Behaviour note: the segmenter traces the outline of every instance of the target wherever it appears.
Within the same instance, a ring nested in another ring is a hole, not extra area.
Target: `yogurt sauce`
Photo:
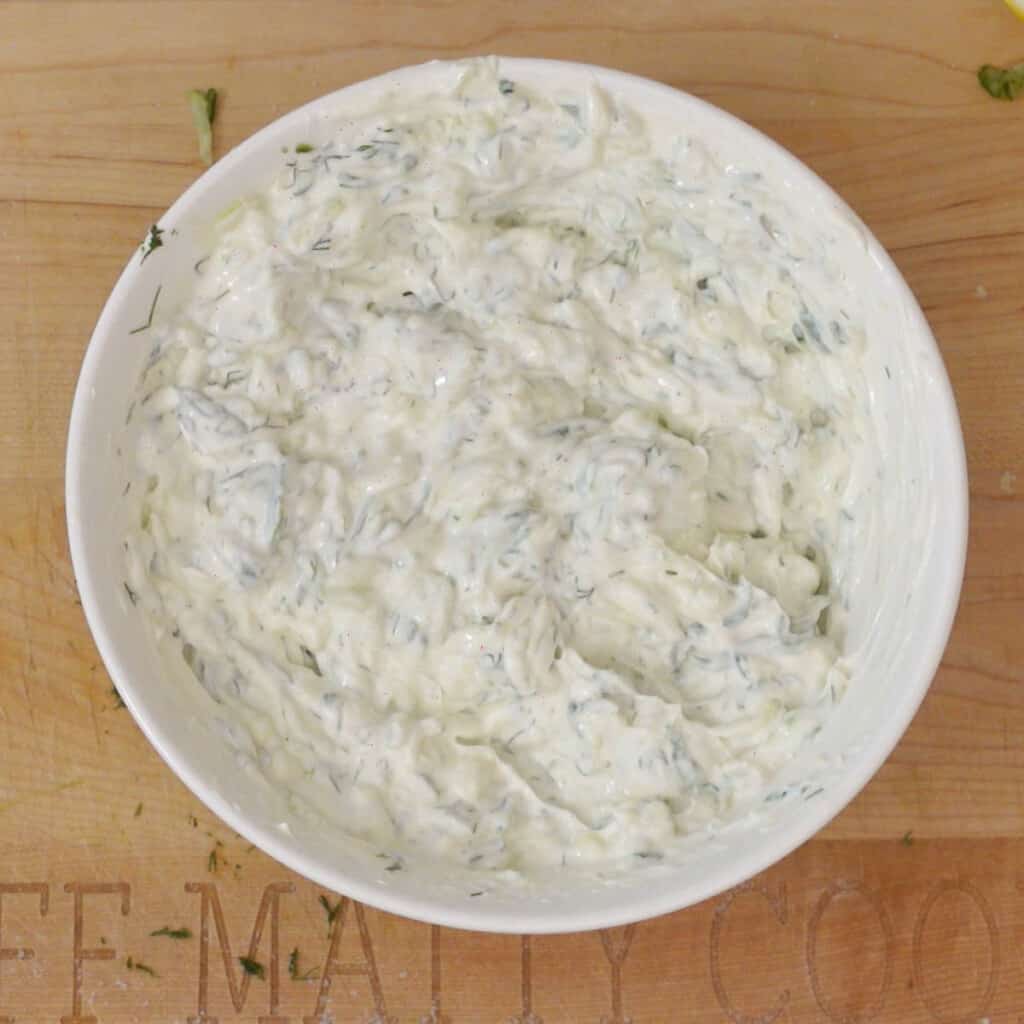
[[[663,856],[678,837],[725,822],[774,795],[770,780],[830,715],[844,690],[842,603],[856,474],[867,436],[857,307],[823,232],[757,173],[721,166],[695,139],[665,137],[601,89],[555,96],[503,78],[495,61],[465,63],[450,90],[392,102],[339,128],[326,146],[295,145],[272,188],[238,203],[221,220],[186,307],[162,325],[138,390],[138,461],[145,487],[128,545],[130,590],[158,635],[173,638],[245,757],[343,829],[382,848],[497,870]]]

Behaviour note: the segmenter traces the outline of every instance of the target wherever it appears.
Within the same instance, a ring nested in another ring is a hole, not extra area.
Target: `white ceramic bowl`
[[[607,927],[655,916],[709,898],[773,864],[829,822],[868,781],[895,746],[931,683],[951,627],[964,567],[967,519],[966,467],[957,411],[939,352],[919,307],[888,255],[841,200],[798,160],[766,137],[715,107],[660,84],[601,68],[538,60],[503,60],[503,74],[525,82],[580,85],[593,80],[652,118],[704,141],[723,163],[758,168],[801,205],[837,228],[844,267],[864,301],[869,347],[866,370],[884,466],[875,523],[856,559],[849,641],[855,667],[848,694],[814,744],[786,771],[786,777],[812,783],[815,797],[767,804],[763,813],[693,842],[680,863],[642,868],[620,878],[558,873],[523,886],[492,883],[466,869],[424,864],[391,874],[369,849],[293,814],[285,798],[253,774],[241,772],[215,721],[214,707],[178,657],[169,661],[157,650],[124,591],[122,561],[125,520],[118,500],[131,473],[131,442],[125,433],[126,414],[148,347],[145,333],[130,333],[147,320],[158,285],[163,309],[184,295],[213,217],[238,196],[267,186],[284,145],[326,139],[331,124],[394,87],[415,91],[454,73],[452,65],[435,63],[408,68],[340,90],[279,119],[236,148],[199,179],[160,220],[166,244],[144,262],[134,255],[103,310],[85,356],[71,417],[66,473],[66,501],[71,554],[84,610],[105,665],[137,722],[169,766],[214,813],[277,860],[324,886],[389,911],[433,923],[498,932],[541,933]]]

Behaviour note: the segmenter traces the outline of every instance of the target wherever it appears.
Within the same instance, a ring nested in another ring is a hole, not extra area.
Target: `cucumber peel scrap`
[[[186,97],[189,105],[193,123],[197,135],[199,155],[205,164],[211,165],[213,157],[213,141],[212,126],[215,116],[217,100],[217,89],[209,88],[205,90],[194,89],[187,92]]]

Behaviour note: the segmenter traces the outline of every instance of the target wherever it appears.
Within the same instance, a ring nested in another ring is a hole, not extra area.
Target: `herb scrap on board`
[[[1024,90],[1024,62],[1004,68],[987,64],[980,67],[977,73],[979,84],[993,98],[1010,101],[1016,99]]]
[[[320,971],[319,967],[314,966],[303,971],[300,965],[300,953],[298,947],[294,947],[290,954],[288,961],[288,973],[292,981],[307,981],[319,979]]]
[[[238,960],[246,974],[254,976],[262,980],[266,978],[264,965],[252,958],[245,956],[239,956]]]
[[[320,893],[319,901],[325,912],[327,919],[328,929],[328,933],[343,904],[343,898],[339,898],[338,902],[333,907],[325,894]]]
[[[125,964],[126,968],[130,970],[135,970],[149,975],[153,977],[158,977],[157,972],[152,968],[143,962],[136,960],[131,956],[127,956]]]

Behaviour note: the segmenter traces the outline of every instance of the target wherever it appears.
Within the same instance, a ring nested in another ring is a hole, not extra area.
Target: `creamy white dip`
[[[447,94],[406,96],[339,127],[329,145],[295,143],[274,186],[237,204],[221,219],[186,306],[154,329],[155,347],[138,389],[138,526],[129,537],[128,589],[159,635],[172,638],[226,720],[242,753],[344,830],[400,855],[427,854],[489,869],[662,856],[677,837],[730,819],[774,794],[772,777],[819,728],[843,694],[841,583],[854,500],[852,467],[866,435],[857,308],[821,229],[756,172],[719,164],[685,129],[668,138],[597,87],[579,94],[543,95],[478,60]]]

